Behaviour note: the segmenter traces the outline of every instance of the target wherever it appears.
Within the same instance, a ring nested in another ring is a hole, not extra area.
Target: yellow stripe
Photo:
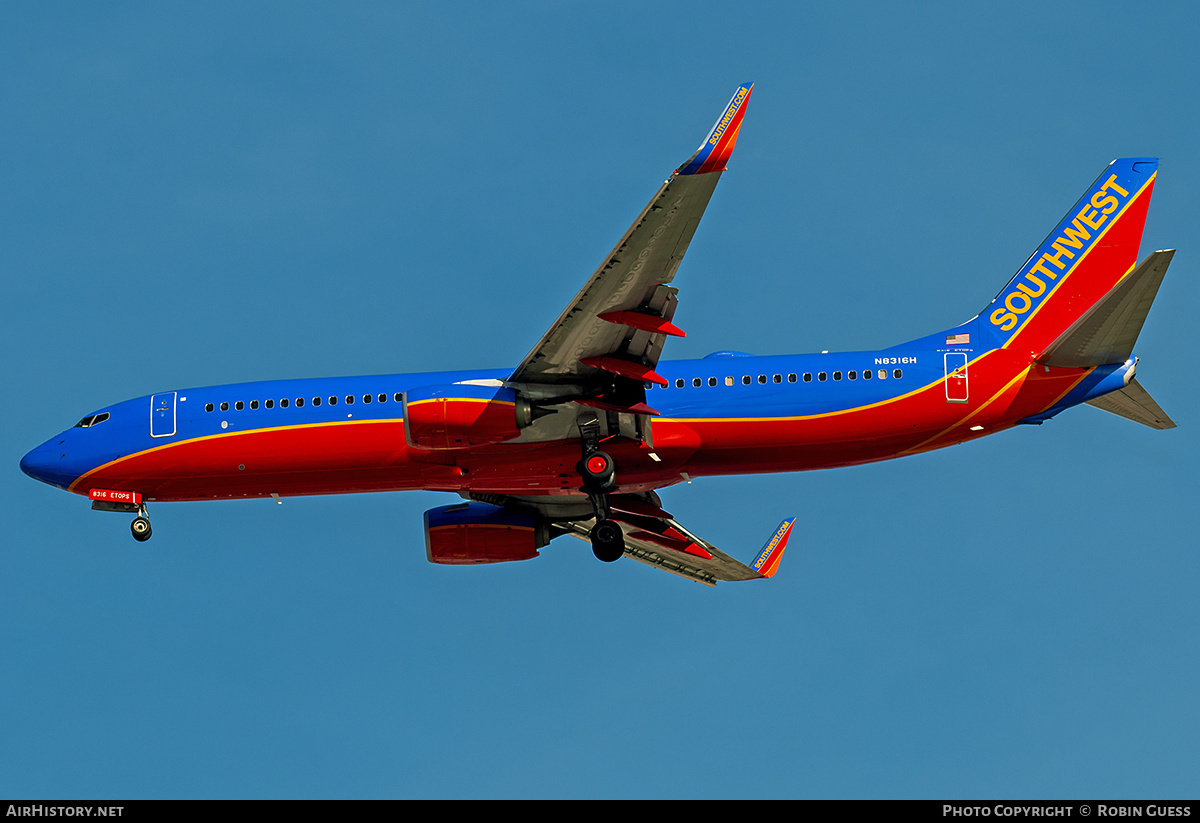
[[[483,398],[444,397],[446,398],[430,398],[405,404],[409,407],[414,407],[426,403],[445,401],[459,402],[492,403],[500,405],[516,406],[515,402]]]
[[[1098,367],[1090,367],[1076,380],[1050,403],[1040,411],[1044,412],[1058,404],[1066,395],[1072,391],[1089,375]]]
[[[910,454],[962,426],[989,406],[1010,389],[1016,381],[1021,380],[1040,364],[1032,363],[976,410],[967,415],[954,425],[945,429],[934,436],[911,448],[900,453],[900,456]],[[1042,408],[1040,413],[1052,408],[1094,370],[1094,367],[1086,370],[1079,378],[1074,381],[1050,403]]]
[[[940,438],[963,425],[986,409],[1007,391],[1016,383],[1024,378],[1029,372],[1031,366],[1020,372],[984,403],[975,410],[965,416],[956,423],[913,447],[902,452],[899,456],[915,453],[920,448]]]
[[[270,427],[237,431],[223,432],[157,445],[144,450],[123,456],[90,470],[78,478],[68,487],[68,491],[74,492],[77,485],[92,475],[117,464],[154,452],[210,440],[264,432],[284,431],[333,426],[379,423],[403,423],[403,418],[388,419],[348,420]]]

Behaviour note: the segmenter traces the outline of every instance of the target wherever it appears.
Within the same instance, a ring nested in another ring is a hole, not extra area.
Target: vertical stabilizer
[[[996,345],[1039,356],[1134,267],[1158,164],[1155,158],[1124,158],[1112,162],[981,315],[981,326],[989,331]]]

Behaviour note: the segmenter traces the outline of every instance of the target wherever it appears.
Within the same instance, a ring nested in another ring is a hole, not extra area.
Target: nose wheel
[[[144,542],[150,539],[153,531],[144,506],[139,509],[138,517],[131,524],[131,531],[133,538],[139,542]]]

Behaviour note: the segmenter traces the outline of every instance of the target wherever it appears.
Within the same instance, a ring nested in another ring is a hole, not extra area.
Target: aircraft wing
[[[736,142],[752,84],[740,86],[700,148],[662,186],[576,296],[511,376],[508,382],[577,388],[579,394],[597,397],[596,386],[608,385],[601,408],[639,413],[654,413],[644,405],[644,382],[666,383],[655,371],[666,337],[684,335],[671,321],[676,307],[676,289],[670,285]]]
[[[613,519],[620,523],[624,534],[624,555],[650,566],[711,586],[720,581],[737,581],[769,578],[775,574],[791,533],[795,518],[783,520],[750,565],[743,564],[688,530],[658,506],[656,496],[649,498],[639,495],[613,495],[610,499]],[[565,526],[570,533],[582,540],[588,540],[592,521],[575,521]]]

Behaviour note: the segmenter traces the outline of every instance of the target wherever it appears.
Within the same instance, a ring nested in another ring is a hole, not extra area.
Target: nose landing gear
[[[147,518],[139,516],[131,524],[131,532],[135,540],[142,542],[149,540],[152,535],[152,530],[150,522]]]
[[[146,512],[145,506],[143,505],[138,508],[138,517],[133,520],[131,524],[131,530],[133,538],[139,542],[144,542],[150,539],[152,535],[152,528]]]
[[[141,493],[132,491],[99,489],[89,490],[92,510],[127,513],[135,513],[136,517],[130,525],[132,535],[139,543],[150,539],[152,531],[145,504]]]

